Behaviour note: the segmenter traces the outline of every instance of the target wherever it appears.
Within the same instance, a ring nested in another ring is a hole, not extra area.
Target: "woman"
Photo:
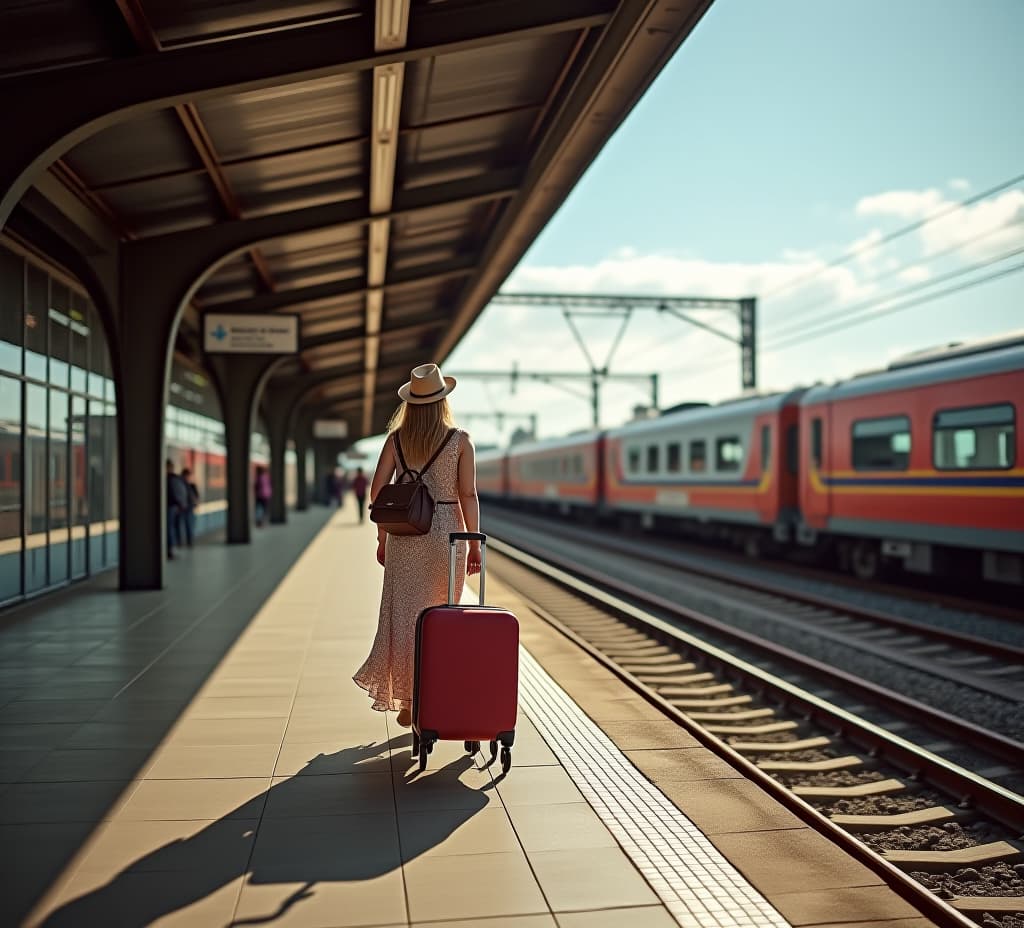
[[[268,514],[272,491],[270,476],[266,467],[262,465],[257,465],[254,481],[255,511],[256,525],[261,528]]]
[[[479,531],[479,502],[476,494],[475,451],[467,433],[456,428],[447,398],[457,384],[453,377],[443,377],[436,364],[424,364],[412,369],[410,381],[397,391],[403,402],[393,418],[370,487],[371,506],[381,488],[402,475],[396,441],[409,469],[421,469],[439,447],[443,449],[422,478],[436,503],[430,531],[425,535],[390,536],[378,528],[377,559],[385,570],[377,633],[370,654],[353,679],[373,698],[373,710],[398,712],[398,724],[407,727],[411,724],[416,619],[425,608],[448,601],[449,533],[457,530]],[[458,543],[456,562],[456,601],[461,594],[465,575],[480,572],[480,542]]]

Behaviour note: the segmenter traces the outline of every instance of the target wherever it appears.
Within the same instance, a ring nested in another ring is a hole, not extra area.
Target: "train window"
[[[639,449],[635,448],[629,448],[627,456],[627,469],[629,473],[634,474],[639,473],[640,470],[641,456]]]
[[[740,469],[743,453],[742,445],[738,437],[728,437],[716,439],[716,471],[736,471]]]
[[[660,468],[660,446],[656,445],[649,445],[647,449],[647,469],[648,473],[657,473]]]
[[[786,465],[788,473],[795,476],[798,472],[798,461],[799,433],[798,426],[794,424],[787,427],[786,436]]]
[[[906,470],[909,465],[911,442],[910,422],[907,416],[895,416],[854,422],[852,432],[852,456],[854,470]]]
[[[1014,407],[1009,403],[996,405],[948,410],[937,413],[933,423],[933,461],[936,469],[966,470],[975,469],[1009,469],[1015,465],[1015,422]]]
[[[682,445],[678,442],[674,442],[667,445],[667,457],[666,468],[669,473],[677,473],[681,471],[682,467]]]
[[[811,457],[813,465],[817,468],[821,468],[823,459],[822,450],[822,419],[819,417],[812,420],[811,449]]]
[[[573,457],[574,473],[577,476],[582,476],[584,471],[582,455],[578,454]]]
[[[20,374],[22,370],[22,362],[24,263],[20,257],[4,248],[0,248],[0,369]]]
[[[706,466],[706,442],[703,440],[695,440],[690,443],[689,450],[689,470],[696,473],[703,472]]]
[[[771,429],[769,425],[762,425],[761,430],[761,466],[762,472],[767,472],[771,464]]]

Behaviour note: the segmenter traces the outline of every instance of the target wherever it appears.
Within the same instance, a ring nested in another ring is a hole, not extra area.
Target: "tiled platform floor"
[[[408,734],[375,712],[349,678],[367,651],[375,620],[379,582],[371,530],[344,510],[305,548],[324,520],[321,511],[265,531],[250,548],[205,546],[172,566],[168,591],[120,597],[97,584],[8,613],[0,632],[0,867],[0,924],[91,926],[274,924],[330,928],[430,924],[507,928],[611,926],[672,926],[675,920],[617,843],[528,719],[520,718],[513,775],[502,781],[452,744],[438,745],[423,776],[409,763]],[[827,918],[793,923],[919,927],[921,920],[863,921]]]

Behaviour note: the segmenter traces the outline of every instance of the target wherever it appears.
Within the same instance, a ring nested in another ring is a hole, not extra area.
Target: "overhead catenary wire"
[[[864,279],[861,283],[875,283],[889,279],[915,267],[922,267],[955,253],[965,247],[976,243],[1015,226],[1024,226],[1024,219],[1014,219],[1000,225],[992,227],[971,237],[961,240],[943,249],[924,256],[919,259],[907,261],[873,276]],[[816,323],[815,319],[796,321],[795,317],[805,316],[809,313],[815,314],[822,309],[822,303],[817,301],[794,311],[787,311],[785,318],[778,327],[772,327],[768,336],[788,334],[786,330],[799,328]]]
[[[856,304],[830,307],[830,311],[810,323],[804,322],[794,331],[786,331],[796,327],[789,326],[783,327],[783,332],[774,332],[764,342],[764,347],[769,349],[776,346],[776,339],[785,340],[798,334],[806,334],[814,331],[817,326],[830,324],[835,317],[840,316],[847,318],[852,314],[875,307],[891,300],[911,295],[949,281],[994,265],[1024,253],[1024,244],[983,261],[974,263],[928,280],[914,283],[880,296],[875,296]]]
[[[897,229],[874,241],[867,242],[848,250],[835,259],[814,270],[790,279],[761,295],[762,300],[769,299],[798,285],[814,279],[827,271],[845,264],[865,254],[926,226],[944,217],[1020,184],[1024,181],[1024,174],[1020,174],[979,193],[937,211]]]
[[[892,296],[873,301],[859,317],[838,319],[828,326],[816,331],[795,336],[770,347],[773,351],[784,350],[807,341],[811,341],[835,332],[869,322],[989,283],[999,279],[1024,271],[1024,261],[1007,268],[930,293],[926,293],[892,304]],[[735,364],[735,358],[722,358],[706,364],[660,371],[664,374],[670,374],[681,379],[688,379]],[[975,270],[999,262],[995,261],[971,268]],[[918,290],[934,287],[937,281],[931,281],[928,287],[919,287]],[[1004,255],[998,261],[1005,261],[1009,255]],[[1012,254],[1024,253],[1023,248]]]
[[[1002,269],[972,280],[890,306],[884,306],[871,313],[856,319],[840,319],[830,326],[804,336],[795,337],[788,341],[774,347],[775,349],[784,348],[807,341],[813,340],[825,335],[886,316],[960,292],[1024,271],[1024,261],[1008,268]],[[1024,253],[1023,249],[1017,253]]]

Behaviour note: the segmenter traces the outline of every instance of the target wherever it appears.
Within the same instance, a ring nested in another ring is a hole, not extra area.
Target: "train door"
[[[818,403],[801,408],[799,437],[801,451],[798,467],[800,474],[800,495],[801,521],[799,540],[805,544],[814,544],[818,531],[827,528],[831,513],[831,495],[829,487],[829,466],[828,444],[830,403]]]
[[[606,483],[606,456],[605,452],[606,442],[606,435],[602,433],[596,438],[595,457],[595,466],[596,470],[595,477],[596,482],[593,501],[595,509],[600,512],[604,507]]]

